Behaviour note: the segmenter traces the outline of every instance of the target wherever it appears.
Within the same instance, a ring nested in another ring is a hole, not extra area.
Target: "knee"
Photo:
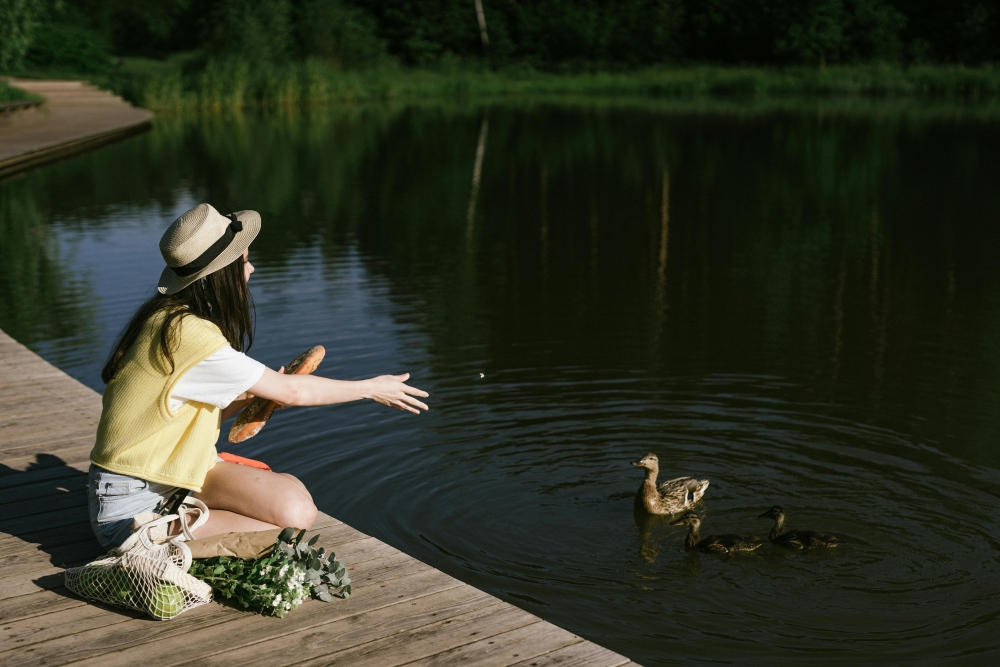
[[[304,490],[286,494],[278,513],[280,527],[293,527],[303,529],[310,529],[316,521],[318,511],[309,493]]]

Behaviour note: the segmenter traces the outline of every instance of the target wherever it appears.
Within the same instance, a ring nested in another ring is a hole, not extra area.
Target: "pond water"
[[[321,509],[461,579],[645,664],[726,663],[984,664],[1000,653],[1000,418],[1000,112],[901,104],[536,105],[447,105],[311,109],[300,112],[158,118],[152,133],[0,183],[0,327],[99,392],[102,359],[129,313],[153,291],[162,263],[156,245],[165,226],[199,201],[262,212],[264,227],[252,249],[258,336],[250,354],[275,368],[316,343],[328,350],[319,374],[348,380],[409,370],[413,384],[430,392],[431,412],[417,417],[369,404],[283,411],[257,438],[223,449],[264,460],[305,480]],[[694,474],[712,480],[702,508],[705,532],[766,532],[771,523],[755,517],[772,504],[784,505],[791,525],[835,533],[842,547],[803,555],[766,545],[753,554],[729,558],[685,552],[682,529],[632,516],[632,499],[642,477],[630,464],[649,451],[659,455],[664,476]]]

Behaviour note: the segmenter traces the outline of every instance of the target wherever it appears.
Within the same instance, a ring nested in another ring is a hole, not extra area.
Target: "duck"
[[[775,524],[769,534],[768,539],[773,543],[780,546],[802,550],[817,548],[832,548],[837,546],[839,541],[836,536],[803,529],[784,531],[785,516],[782,506],[775,505],[758,516],[758,518],[770,518],[774,520]]]
[[[636,510],[658,515],[672,515],[685,511],[701,499],[709,485],[709,481],[705,479],[698,480],[692,477],[682,477],[665,481],[657,486],[656,482],[659,470],[657,454],[649,453],[640,460],[631,464],[646,469],[646,476],[636,494],[634,503]]]
[[[677,520],[672,521],[670,525],[680,526],[685,525],[689,527],[689,531],[685,541],[686,548],[709,553],[722,553],[730,556],[738,552],[748,552],[753,551],[760,547],[764,541],[759,537],[752,535],[739,535],[733,534],[711,535],[700,539],[700,528],[701,520],[696,512],[687,512]]]

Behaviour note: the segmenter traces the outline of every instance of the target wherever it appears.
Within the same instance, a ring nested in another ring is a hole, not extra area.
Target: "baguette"
[[[263,427],[270,418],[279,405],[273,401],[256,396],[239,414],[234,421],[228,437],[230,443],[240,443],[256,435]],[[325,356],[325,347],[318,345],[308,350],[294,359],[285,369],[285,374],[310,374],[314,372]]]

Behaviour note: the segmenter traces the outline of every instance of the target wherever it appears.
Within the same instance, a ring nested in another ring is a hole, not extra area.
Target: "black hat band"
[[[229,246],[237,233],[243,231],[243,223],[234,214],[230,214],[231,223],[221,237],[200,255],[189,263],[179,267],[171,267],[174,273],[180,277],[187,277],[204,269],[222,254]]]

